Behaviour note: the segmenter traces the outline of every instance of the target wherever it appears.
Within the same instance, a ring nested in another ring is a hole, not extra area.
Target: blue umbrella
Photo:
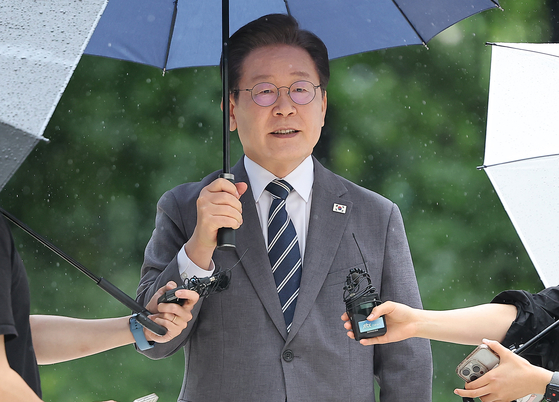
[[[324,41],[332,58],[393,47],[421,44],[425,44],[437,34],[454,24],[476,13],[499,6],[497,0],[275,0],[229,0],[229,24],[232,32],[249,22],[264,15],[272,13],[288,13],[297,19],[301,27],[314,33]],[[110,0],[85,51],[86,54],[104,56],[146,64],[168,70],[186,67],[218,65],[222,49],[222,0],[189,1],[181,0]]]
[[[223,71],[227,70],[227,44],[229,34],[247,23],[264,15],[274,13],[287,13],[296,18],[302,28],[314,33],[324,41],[332,58],[393,47],[421,44],[425,44],[437,34],[457,22],[479,12],[500,6],[496,0],[351,0],[237,0],[205,0],[197,1],[175,0],[110,0],[86,49],[85,54],[110,57],[158,67],[165,70],[187,67],[217,65],[223,53]],[[229,108],[223,107],[223,177],[234,180],[230,173],[229,148]],[[217,244],[234,247],[234,238],[232,232],[221,231]],[[223,74],[223,94],[229,93],[227,74]],[[229,240],[221,240],[224,235]]]

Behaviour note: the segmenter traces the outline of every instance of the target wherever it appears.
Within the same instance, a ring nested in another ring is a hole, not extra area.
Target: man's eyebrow
[[[271,78],[271,76],[269,75],[258,75],[250,78],[254,81],[267,80]]]
[[[262,74],[263,75],[258,75],[250,78],[254,81],[264,81],[272,79],[272,75]],[[294,76],[302,78],[309,78],[310,74],[304,71],[295,71],[289,74],[292,76]]]
[[[292,76],[297,76],[306,78],[310,77],[310,74],[305,71],[296,71],[291,73]]]

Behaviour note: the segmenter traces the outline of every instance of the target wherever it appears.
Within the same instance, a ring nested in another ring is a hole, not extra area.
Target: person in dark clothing
[[[535,294],[520,290],[510,290],[502,292],[493,299],[492,303],[513,305],[518,309],[516,318],[509,328],[501,343],[506,346],[517,348],[531,339],[556,321],[559,317],[559,286],[547,288]],[[556,328],[521,354],[531,363],[552,371],[559,371],[559,329]]]
[[[173,303],[157,306],[156,300],[164,291],[176,287],[175,283],[170,282],[156,293],[148,305],[148,310],[159,312],[151,317],[157,323],[167,328],[167,335],[160,337],[146,330],[137,332],[133,335],[130,328],[130,316],[106,319],[85,320],[59,316],[37,315],[30,315],[30,293],[24,265],[15,247],[12,236],[6,221],[0,215],[0,400],[14,402],[21,401],[29,402],[40,401],[41,391],[38,364],[49,364],[78,358],[135,342],[167,342],[182,332],[191,318],[190,310],[199,297],[196,293],[188,290],[180,290],[182,298],[188,299],[183,307]]]
[[[383,344],[395,342],[414,337],[424,338],[448,342],[473,345],[484,343],[499,355],[500,361],[498,366],[478,379],[467,384],[465,390],[457,389],[455,393],[463,397],[483,397],[483,402],[515,400],[531,394],[545,395],[550,384],[557,384],[559,363],[558,328],[552,331],[523,353],[523,357],[514,354],[510,348],[517,348],[544,330],[559,318],[559,286],[547,288],[536,294],[520,290],[507,290],[496,296],[491,303],[465,308],[444,311],[422,310],[414,309],[399,303],[388,301],[375,308],[367,319],[372,321],[384,315],[386,321],[387,331],[385,335],[359,341],[365,345]],[[354,338],[347,314],[343,314],[342,320],[350,338]]]

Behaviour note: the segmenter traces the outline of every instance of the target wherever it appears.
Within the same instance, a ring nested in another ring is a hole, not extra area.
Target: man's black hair
[[[292,16],[285,14],[270,14],[259,18],[243,26],[232,35],[229,41],[229,85],[231,90],[238,89],[243,62],[252,51],[261,47],[279,45],[287,45],[299,47],[307,51],[314,62],[318,73],[322,92],[326,89],[330,75],[328,53],[325,45],[320,38],[310,31],[300,29],[297,21]]]

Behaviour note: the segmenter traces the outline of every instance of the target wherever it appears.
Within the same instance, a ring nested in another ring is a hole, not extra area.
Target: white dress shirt
[[[302,259],[304,259],[307,233],[310,215],[312,196],[312,188],[314,180],[314,166],[311,155],[307,157],[299,166],[284,178],[279,178],[245,156],[244,161],[245,167],[250,183],[265,243],[267,245],[268,232],[267,223],[269,212],[273,197],[265,188],[273,179],[282,179],[288,182],[293,188],[286,200],[286,209],[296,230]],[[186,278],[211,276],[216,268],[212,259],[210,270],[202,269],[192,262],[186,254],[183,246],[177,256],[179,271],[184,281]]]

